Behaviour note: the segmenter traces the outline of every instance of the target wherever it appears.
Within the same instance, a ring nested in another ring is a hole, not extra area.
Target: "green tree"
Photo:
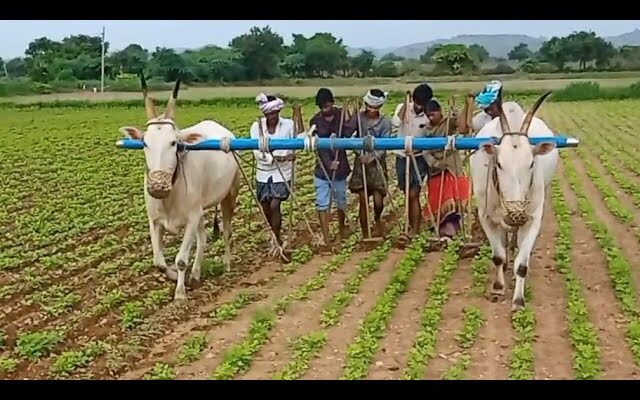
[[[461,74],[465,68],[473,67],[474,63],[468,48],[464,45],[458,44],[448,44],[439,48],[435,54],[430,58],[440,67],[448,69],[451,72],[455,74]]]
[[[112,54],[109,58],[110,61],[114,66],[118,73],[131,74],[135,74],[146,69],[149,57],[149,52],[137,44],[130,44],[122,50],[121,50]]]
[[[284,59],[280,65],[281,69],[290,77],[300,78],[305,76],[305,71],[306,67],[304,54],[298,53],[287,54]]]
[[[177,80],[178,77],[185,78],[187,74],[185,60],[172,49],[161,47],[156,47],[156,51],[151,54],[151,59],[149,62],[149,72],[151,76],[162,78],[165,82],[171,82]]]
[[[278,76],[278,66],[283,55],[284,55],[283,38],[274,32],[268,26],[263,28],[253,27],[248,34],[244,34],[233,39],[230,43],[230,47],[237,49],[242,55],[243,59],[243,63],[247,70],[250,79],[255,79],[259,80],[273,78]]]
[[[434,62],[433,57],[439,50],[443,48],[444,44],[436,44],[427,49],[425,53],[420,56],[420,62],[427,64]]]
[[[7,71],[9,76],[13,78],[26,76],[28,73],[27,65],[24,59],[19,57],[9,60],[6,64]]]
[[[480,45],[476,44],[471,44],[473,45],[469,46],[468,51],[471,57],[475,62],[480,63],[481,63],[489,59],[489,53],[486,49],[486,48]]]
[[[395,77],[399,75],[398,69],[394,62],[388,60],[380,62],[374,64],[372,72],[372,76],[387,77]]]
[[[304,55],[305,63],[305,72],[307,77],[316,76],[330,76],[335,74],[341,70],[344,76],[353,67],[349,62],[346,48],[341,39],[337,39],[330,33],[317,33],[308,39],[301,35],[293,34],[294,41],[290,50]]]
[[[514,47],[508,54],[508,59],[510,60],[523,61],[529,59],[533,54],[526,43],[520,43]]]
[[[405,58],[401,56],[398,56],[393,53],[388,53],[381,57],[380,61],[390,61],[394,62],[397,61],[403,61]]]
[[[539,51],[540,54],[544,61],[546,61],[554,65],[559,70],[563,70],[566,63],[570,58],[570,56],[567,47],[567,38],[554,37],[544,42]]]
[[[371,73],[375,58],[374,52],[363,50],[360,54],[356,56],[351,59],[351,65],[356,72],[358,73],[359,77],[364,77]]]

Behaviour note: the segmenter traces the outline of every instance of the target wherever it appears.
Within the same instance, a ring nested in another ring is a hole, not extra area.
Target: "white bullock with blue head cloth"
[[[536,111],[550,92],[544,94],[534,105],[527,115],[515,101],[502,104],[500,90],[498,90],[496,99],[490,103],[498,108],[498,118],[494,118],[485,124],[475,136],[477,138],[494,138],[498,140],[497,145],[487,140],[470,158],[470,164],[474,195],[478,209],[479,222],[491,244],[496,275],[491,288],[491,294],[496,298],[505,294],[504,270],[506,266],[507,233],[512,230],[516,236],[518,252],[513,263],[513,270],[516,275],[516,284],[512,300],[512,311],[523,308],[525,304],[524,295],[525,280],[529,267],[530,256],[534,246],[541,226],[546,189],[551,181],[555,172],[559,157],[555,142],[545,142],[532,146],[529,141],[529,137],[554,137],[554,133],[543,120],[534,116]],[[479,99],[485,106],[492,98],[492,94]]]

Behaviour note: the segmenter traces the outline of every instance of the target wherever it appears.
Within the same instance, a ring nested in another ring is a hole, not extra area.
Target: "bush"
[[[513,74],[517,71],[509,65],[505,63],[500,63],[494,67],[485,69],[482,70],[482,74],[485,75],[500,75]]]
[[[398,69],[394,63],[390,61],[386,61],[375,65],[372,71],[373,76],[384,77],[396,77],[400,75]]]
[[[553,96],[556,101],[566,101],[589,100],[594,100],[604,98],[602,90],[597,82],[578,82],[576,83],[571,83],[564,88],[555,92]]]
[[[56,79],[62,81],[76,81],[76,79],[74,75],[73,74],[73,70],[68,68],[60,71],[57,75]]]

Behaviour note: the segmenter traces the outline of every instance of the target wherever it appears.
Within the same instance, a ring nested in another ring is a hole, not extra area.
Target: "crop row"
[[[572,234],[570,212],[566,203],[564,194],[557,178],[552,183],[552,192],[551,196],[558,229],[555,240],[555,257],[556,267],[563,276],[568,295],[567,308],[567,322],[569,338],[573,348],[573,368],[577,379],[593,379],[598,377],[601,371],[599,359],[600,353],[597,334],[593,325],[590,320],[589,312],[583,294],[581,281],[573,272],[571,266],[571,252]]]
[[[627,338],[636,363],[640,366],[640,324],[638,304],[634,286],[631,277],[631,266],[616,243],[615,239],[604,224],[595,217],[594,209],[589,199],[585,196],[583,188],[570,159],[566,154],[562,154],[565,166],[566,176],[572,188],[578,199],[578,207],[591,231],[594,235],[603,251],[607,254],[607,263],[609,274],[611,278],[616,296],[620,303],[621,308],[628,320],[627,333]]]

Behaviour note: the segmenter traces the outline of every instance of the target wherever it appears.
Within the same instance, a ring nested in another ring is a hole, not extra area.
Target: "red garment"
[[[460,206],[464,207],[467,203],[469,199],[469,190],[470,180],[465,176],[457,176],[457,188],[456,185],[456,177],[447,170],[444,174],[440,173],[428,178],[425,196],[427,197],[428,205],[423,208],[422,214],[430,228],[432,225],[432,217],[434,221],[438,219],[438,212],[440,209],[440,218],[437,222],[438,226],[448,216],[455,213],[459,214],[463,213],[461,209],[457,209],[456,204],[457,200],[460,200]],[[442,195],[440,198],[441,182],[443,183],[442,188]]]

